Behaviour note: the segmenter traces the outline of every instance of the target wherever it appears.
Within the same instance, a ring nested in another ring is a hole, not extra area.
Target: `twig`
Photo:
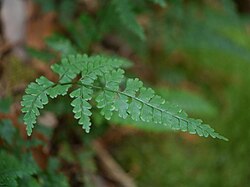
[[[120,186],[125,187],[136,187],[136,185],[134,182],[123,170],[116,162],[112,157],[103,147],[98,141],[95,141],[93,144],[93,148],[95,151],[97,155],[97,157],[100,161],[103,168],[108,175],[113,181],[117,182]]]

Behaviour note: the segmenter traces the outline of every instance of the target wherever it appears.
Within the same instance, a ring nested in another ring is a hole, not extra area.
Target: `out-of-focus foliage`
[[[250,117],[249,113],[250,93],[249,87],[250,83],[249,73],[250,69],[250,49],[249,14],[242,15],[237,10],[233,0],[136,0],[126,0],[129,2],[130,18],[136,27],[131,29],[122,16],[108,0],[96,0],[97,6],[90,9],[85,0],[53,0],[49,1],[33,0],[40,3],[45,11],[55,11],[63,31],[47,40],[47,49],[43,51],[28,50],[31,54],[46,62],[56,57],[54,50],[59,51],[61,55],[73,53],[86,53],[90,54],[102,52],[117,55],[121,54],[127,57],[135,59],[137,76],[145,78],[144,82],[155,84],[154,87],[163,98],[177,104],[188,112],[193,117],[199,117],[204,119],[230,139],[228,143],[201,139],[181,133],[168,133],[169,129],[162,126],[157,125],[152,129],[152,124],[138,123],[137,127],[152,132],[134,134],[125,137],[111,149],[114,156],[123,167],[135,179],[138,186],[148,187],[155,186],[181,186],[185,187],[202,186],[208,187],[213,186],[224,187],[249,186],[250,182],[249,160],[250,129],[249,131]],[[76,137],[82,137],[82,133],[73,132],[69,126],[61,128],[54,141],[56,145],[61,141],[58,157],[72,164],[77,159],[81,160],[81,168],[87,175],[78,177],[88,185],[91,176],[96,170],[92,154],[81,155],[76,159],[72,145]],[[51,101],[45,108],[64,120],[72,110],[69,97],[64,98],[60,97],[60,101]],[[96,109],[93,109],[92,122],[99,127],[92,131],[91,135],[83,137],[85,143],[99,137],[105,133],[108,127],[108,123],[102,119]],[[7,126],[8,121],[2,121],[0,130],[1,140],[5,141],[7,145],[14,142],[13,135],[8,137],[2,132],[17,133]],[[119,124],[131,127],[133,122],[129,119],[121,121],[117,116],[113,116],[109,124]],[[36,186],[37,178],[29,177],[30,186]],[[20,180],[24,181],[24,178],[17,178],[18,184]],[[71,124],[72,120],[67,119],[67,123]],[[151,133],[155,131],[167,133]],[[70,140],[69,135],[74,138]],[[85,167],[84,163],[89,165]]]
[[[13,187],[17,186],[26,187],[52,187],[57,185],[67,187],[68,183],[64,175],[57,173],[58,167],[55,163],[59,163],[57,159],[50,158],[48,166],[45,170],[40,169],[37,164],[32,154],[31,148],[35,147],[42,144],[41,140],[35,139],[25,140],[20,136],[20,132],[17,128],[13,126],[12,121],[3,119],[5,120],[0,120],[0,139],[1,143],[0,158],[0,186],[8,186]],[[2,98],[0,101],[0,113],[8,113],[10,109],[10,98]]]

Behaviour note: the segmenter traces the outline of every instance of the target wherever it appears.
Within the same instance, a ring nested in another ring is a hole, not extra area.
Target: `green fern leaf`
[[[106,119],[110,120],[114,112],[117,112],[119,117],[124,118],[129,117],[136,121],[142,121],[148,123],[156,123],[164,125],[173,130],[179,130],[206,137],[210,136],[216,138],[228,140],[217,133],[208,125],[204,125],[201,120],[192,119],[180,108],[169,103],[159,96],[150,88],[145,88],[139,79],[128,79],[125,83],[125,88],[121,90],[121,84],[124,83],[124,71],[120,67],[124,64],[124,60],[111,58],[102,56],[95,56],[89,57],[86,55],[71,55],[62,59],[61,63],[52,66],[53,71],[59,75],[59,79],[58,83],[54,83],[43,77],[37,79],[35,83],[31,83],[26,90],[26,95],[23,96],[22,106],[22,110],[25,114],[24,121],[27,126],[28,135],[30,135],[33,127],[36,121],[36,117],[40,114],[39,111],[48,101],[48,96],[54,98],[60,95],[66,95],[72,86],[73,90],[69,96],[73,99],[72,103],[74,116],[80,123],[85,131],[89,133],[91,124],[90,118],[92,114],[90,110],[92,106],[89,102],[93,96],[93,90],[96,89],[100,91],[95,99],[97,103],[97,108],[101,108],[101,113]]]
[[[114,105],[113,104],[113,100],[115,96],[115,93],[113,92],[107,91],[103,91],[96,99],[96,100],[98,104],[97,103],[97,108],[102,108],[101,113],[107,120],[110,120],[113,114],[113,112],[115,109]]]
[[[81,124],[87,133],[89,133],[91,124],[90,119],[91,114],[92,114],[90,110],[92,107],[88,102],[92,97],[92,93],[93,93],[92,89],[86,88],[88,87],[81,86],[81,87],[73,91],[70,95],[71,98],[75,98],[71,103],[72,106],[74,107],[73,112],[75,113],[74,117],[77,119],[79,119],[79,124]]]
[[[57,96],[61,95],[63,96],[67,94],[68,90],[72,85],[73,84],[61,85],[59,84],[55,86],[50,88],[46,91],[48,95],[52,98],[56,98]]]
[[[102,108],[101,113],[102,114],[104,115],[106,119],[110,120],[112,116],[114,109],[115,111],[115,107],[113,104],[114,100],[116,96],[116,92],[114,92],[119,90],[119,85],[123,78],[124,71],[120,69],[116,70],[118,71],[114,70],[110,73],[104,74],[104,78],[106,82],[105,88],[108,89],[109,90],[104,90],[96,99],[97,103],[98,103],[97,106],[98,108]],[[120,111],[120,108],[118,108],[116,109]],[[109,91],[110,88],[113,91]]]
[[[97,56],[90,57],[83,66],[82,73],[82,78],[80,81],[84,84],[91,84],[96,80],[98,76],[102,76],[104,73],[108,73],[111,70],[115,68],[117,68],[121,66],[125,63],[126,63],[124,60],[120,59],[116,59],[108,57],[102,56],[97,55]]]
[[[40,115],[39,109],[42,109],[44,105],[48,103],[48,101],[47,92],[45,92],[55,84],[46,78],[42,76],[38,79],[36,79],[36,83],[30,83],[26,90],[26,95],[23,96],[21,104],[23,106],[22,111],[25,114],[23,119],[25,124],[28,126],[26,127],[28,135],[31,135],[33,126],[36,122],[36,118]]]

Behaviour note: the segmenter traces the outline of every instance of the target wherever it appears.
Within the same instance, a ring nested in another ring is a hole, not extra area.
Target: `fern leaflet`
[[[70,97],[75,98],[71,103],[72,106],[74,107],[73,112],[75,113],[74,117],[77,119],[79,119],[79,124],[83,125],[83,129],[87,132],[91,131],[90,130],[90,124],[91,126],[90,118],[91,114],[92,114],[90,110],[92,107],[88,102],[92,97],[92,93],[93,93],[92,89],[90,89],[84,86],[81,86],[81,87],[73,91],[70,95]]]
[[[31,135],[33,126],[36,122],[36,117],[40,115],[39,109],[42,109],[44,105],[48,103],[48,99],[47,94],[48,96],[47,90],[53,86],[55,84],[42,76],[38,80],[37,78],[36,83],[31,83],[27,88],[25,92],[26,92],[26,95],[24,95],[22,100],[21,105],[23,106],[22,110],[25,114],[23,119],[25,124],[27,125],[27,131],[28,135]]]

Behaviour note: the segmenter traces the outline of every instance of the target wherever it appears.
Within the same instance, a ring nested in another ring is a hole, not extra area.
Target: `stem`
[[[138,101],[146,105],[151,107],[152,108],[156,109],[162,112],[164,112],[170,115],[179,120],[186,121],[184,122],[189,123],[189,121],[181,117],[177,116],[174,114],[166,110],[160,108],[149,103],[145,102],[142,100],[134,96],[120,91],[108,89],[108,88],[92,85],[84,84],[80,82],[76,82],[75,84],[82,86],[86,86],[101,90],[104,90],[117,93],[118,94],[124,95],[128,97]],[[60,85],[74,84],[75,83],[64,83]]]

